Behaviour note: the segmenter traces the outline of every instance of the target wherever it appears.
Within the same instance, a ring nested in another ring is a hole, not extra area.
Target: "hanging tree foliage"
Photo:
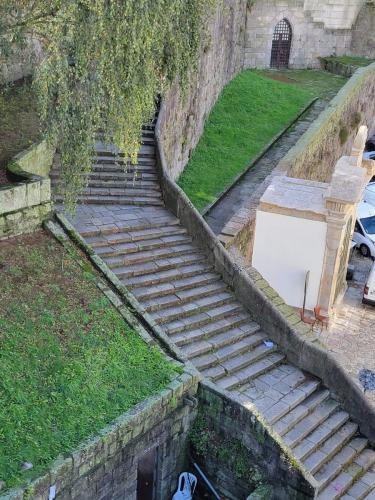
[[[40,112],[48,141],[58,145],[61,154],[62,176],[66,205],[72,208],[91,168],[92,149],[97,131],[101,128],[125,154],[134,158],[139,144],[142,124],[150,120],[154,112],[156,95],[164,92],[177,77],[183,84],[196,61],[203,29],[203,17],[216,0],[0,0],[0,55],[7,58],[15,46],[19,47],[32,36],[42,43],[44,56],[34,76],[34,82],[40,105]]]

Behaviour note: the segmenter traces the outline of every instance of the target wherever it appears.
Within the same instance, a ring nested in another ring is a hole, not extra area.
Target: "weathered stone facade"
[[[292,26],[292,41],[290,59],[290,68],[320,67],[318,57],[332,55],[341,55],[349,52],[351,40],[351,27],[362,4],[362,0],[327,2],[316,0],[291,0],[286,2],[278,0],[264,0],[255,2],[248,14],[246,33],[245,54],[244,64],[246,68],[256,67],[261,68],[269,67],[270,61],[273,33],[275,26],[281,19],[286,18]]]

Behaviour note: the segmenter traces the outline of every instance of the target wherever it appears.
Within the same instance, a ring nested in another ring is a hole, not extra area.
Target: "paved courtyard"
[[[354,279],[348,283],[348,289],[343,300],[338,309],[335,320],[328,330],[324,330],[321,334],[321,339],[328,348],[339,360],[362,389],[362,385],[359,383],[358,376],[361,369],[369,369],[375,372],[375,307],[362,304],[363,288],[372,265],[372,260],[368,258],[363,258],[357,251],[353,256],[351,262],[355,267]],[[367,398],[375,405],[375,391],[366,391]]]

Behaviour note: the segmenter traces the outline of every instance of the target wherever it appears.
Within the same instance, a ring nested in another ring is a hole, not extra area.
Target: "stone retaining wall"
[[[313,498],[313,491],[310,485],[285,454],[274,438],[267,430],[259,419],[253,412],[234,400],[232,394],[229,398],[225,393],[211,383],[203,382],[200,386],[198,394],[199,398],[199,409],[197,418],[191,432],[193,448],[195,443],[206,451],[204,457],[197,456],[197,460],[221,496],[229,500],[241,500],[245,498],[262,484],[268,484],[276,490],[266,499],[289,500]]]
[[[243,49],[246,21],[246,0],[225,0],[225,2],[218,2],[215,11],[210,15],[205,28],[204,39],[198,63],[197,71],[192,74],[190,82],[182,96],[178,83],[174,85],[165,98],[165,112],[160,127],[171,176],[175,180],[185,166],[202,133],[206,119],[223,88],[236,74],[243,67]]]
[[[17,180],[18,182],[0,187],[0,238],[13,236],[35,230],[46,218],[52,209],[50,180],[47,176],[51,165],[54,151],[43,141],[14,156],[8,166],[8,171],[13,179]]]
[[[318,118],[281,161],[278,168],[293,177],[325,182],[329,182],[335,166],[339,158],[350,153],[359,125],[367,125],[370,135],[375,129],[375,63],[366,67],[358,69],[352,77],[333,99],[328,107]]]
[[[323,56],[320,60],[321,66],[323,70],[345,77],[350,78],[355,72],[358,68],[358,66],[354,66],[347,64],[341,63],[334,58],[328,57],[324,58]]]
[[[50,491],[56,490],[56,500],[81,500],[89,498],[119,500],[136,500],[138,463],[144,454],[152,449],[157,448],[157,475],[156,482],[157,498],[164,499],[170,498],[177,487],[178,474],[183,470],[186,463],[186,451],[188,433],[196,413],[193,405],[198,383],[197,377],[186,370],[157,395],[142,402],[118,418],[110,425],[103,429],[100,434],[85,442],[76,450],[65,457],[58,458],[47,473],[33,482],[26,488],[11,491],[7,496],[0,496],[0,500],[44,500],[49,497]]]

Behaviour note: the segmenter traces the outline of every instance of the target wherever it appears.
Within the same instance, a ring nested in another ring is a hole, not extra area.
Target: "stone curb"
[[[152,334],[167,350],[171,354],[173,358],[185,364],[189,369],[194,371],[199,378],[201,378],[200,374],[179,348],[170,341],[167,335],[163,332],[159,326],[144,309],[130,291],[123,285],[119,279],[104,262],[84,240],[71,223],[66,218],[63,214],[56,212],[55,216],[58,221],[71,239],[75,243],[84,251],[94,265],[104,276],[107,280],[119,294],[128,310],[146,330]]]
[[[250,313],[255,321],[259,323],[290,361],[301,369],[319,377],[330,390],[337,395],[344,408],[359,425],[362,433],[368,437],[371,442],[375,444],[375,411],[349,376],[333,356],[315,342],[309,333],[299,332],[288,322],[280,310],[266,298],[261,290],[255,285],[246,272],[237,265],[183,191],[170,178],[167,172],[165,158],[160,141],[159,119],[156,126],[157,157],[164,200],[167,207],[180,219],[194,239],[206,252],[225,282],[233,289],[238,299]],[[163,114],[163,103],[159,115]]]
[[[31,498],[45,498],[51,485],[56,485],[57,493],[72,481],[72,476],[83,476],[107,457],[112,456],[140,434],[151,428],[164,418],[164,412],[174,410],[183,403],[183,395],[188,394],[194,387],[195,391],[200,378],[187,367],[182,374],[174,378],[168,385],[157,394],[146,399],[128,410],[102,429],[94,436],[85,440],[74,450],[67,455],[57,457],[53,462],[45,474],[33,480],[28,481],[24,487],[13,489],[0,496],[0,500],[23,500]],[[140,425],[144,421],[148,422],[146,426]]]
[[[211,210],[246,174],[274,145],[313,105],[320,98],[316,97],[309,101],[287,125],[268,142],[246,167],[243,171],[238,174],[217,196],[215,200],[210,203],[204,208],[200,212],[203,217],[209,214]]]

